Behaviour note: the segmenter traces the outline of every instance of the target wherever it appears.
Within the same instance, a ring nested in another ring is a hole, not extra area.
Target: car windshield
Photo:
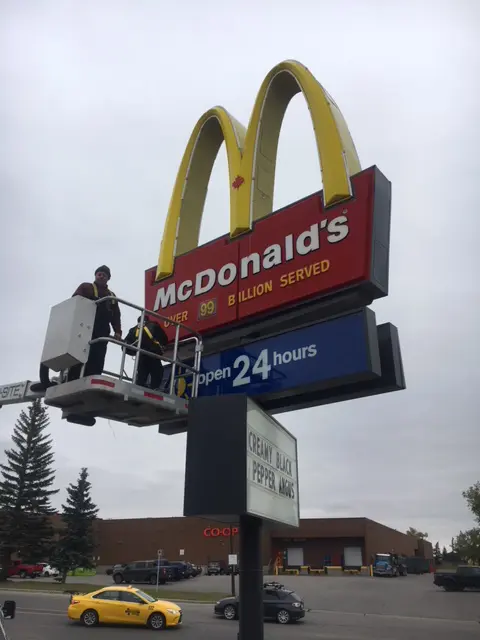
[[[136,590],[136,593],[147,602],[151,603],[156,601],[157,600],[148,594],[140,590]]]

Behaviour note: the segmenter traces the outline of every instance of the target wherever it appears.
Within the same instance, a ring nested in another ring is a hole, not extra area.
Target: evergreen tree
[[[451,553],[453,554],[457,554],[458,552],[457,546],[457,542],[455,537],[452,537],[451,542]]]
[[[438,540],[435,545],[433,550],[433,554],[435,561],[436,564],[440,564],[442,560],[442,556],[439,543]]]
[[[0,467],[0,545],[2,572],[2,578],[6,577],[11,562],[10,555],[16,551],[24,562],[37,562],[49,556],[52,546],[54,532],[50,517],[54,512],[49,499],[59,491],[52,488],[55,473],[52,467],[54,459],[52,451],[52,441],[46,430],[49,424],[48,413],[39,398],[30,404],[27,410],[22,410],[14,428],[12,439],[14,447],[5,451],[6,460]]]
[[[446,555],[447,557],[448,552],[446,546],[443,546],[442,552],[442,556],[445,560]]]
[[[86,468],[82,468],[77,483],[71,483],[67,489],[67,497],[66,504],[62,506],[62,519],[65,525],[65,529],[61,535],[53,561],[56,567],[60,570],[63,582],[66,581],[67,573],[80,567],[87,568],[93,567],[93,557],[95,549],[95,542],[93,536],[93,523],[98,513],[97,508],[90,497],[91,484],[88,479],[88,472]]]

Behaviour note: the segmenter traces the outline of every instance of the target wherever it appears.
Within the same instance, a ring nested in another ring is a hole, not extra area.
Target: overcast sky
[[[241,3],[145,0],[42,1],[3,0],[0,12],[0,217],[0,383],[36,378],[50,307],[70,296],[80,282],[92,280],[94,269],[105,262],[112,270],[111,288],[120,296],[142,304],[144,270],[155,264],[172,186],[185,145],[198,116],[211,106],[221,103],[246,125],[263,76],[277,63],[290,57],[305,63],[335,99],[346,118],[364,168],[376,164],[393,183],[390,296],[374,305],[378,323],[389,321],[399,326],[408,390],[284,415],[280,419],[298,438],[302,517],[366,516],[404,531],[412,525],[445,544],[460,530],[473,525],[460,492],[480,478],[480,337],[480,297],[477,272],[480,225],[478,200],[480,79],[479,2],[325,0],[245,0]],[[182,515],[185,436],[159,436],[154,427],[141,430],[101,420],[93,430],[68,424],[50,410],[59,488],[75,479],[81,466],[89,466],[95,499],[104,518]],[[311,123],[301,95],[289,107],[280,141],[275,200],[276,209],[321,188]],[[210,184],[201,238],[204,242],[228,231],[227,161],[221,152]],[[0,410],[0,447],[7,448],[19,406]]]

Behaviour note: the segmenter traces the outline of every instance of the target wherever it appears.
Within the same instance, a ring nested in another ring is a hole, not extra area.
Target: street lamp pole
[[[157,552],[157,566],[156,585],[156,591],[158,594],[159,581],[160,565],[160,561],[162,557],[163,553],[163,549],[158,549]]]

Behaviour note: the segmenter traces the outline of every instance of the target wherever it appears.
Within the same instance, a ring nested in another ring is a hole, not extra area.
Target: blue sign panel
[[[324,389],[375,378],[381,375],[378,339],[374,312],[367,308],[355,313],[296,330],[280,335],[260,340],[202,358],[198,397],[232,394],[247,394],[251,397],[261,400],[286,397],[314,389]],[[190,397],[191,376],[184,376],[180,371],[176,384],[178,395]]]

